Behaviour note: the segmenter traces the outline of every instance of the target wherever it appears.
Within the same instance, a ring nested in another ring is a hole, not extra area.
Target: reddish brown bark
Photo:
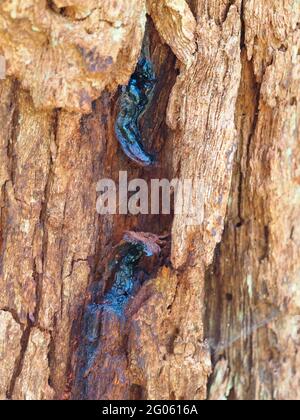
[[[76,0],[45,2],[20,1],[2,2],[0,8],[0,51],[7,59],[8,76],[0,86],[0,399],[102,398],[109,399],[298,399],[299,329],[299,150],[299,71],[300,65],[299,2],[288,0],[187,1],[179,0],[146,1],[106,2]],[[204,187],[204,222],[198,226],[189,226],[184,216],[98,216],[96,210],[96,181],[108,177],[117,181],[121,170],[127,170],[129,178],[173,178],[200,179]],[[158,165],[149,169],[137,167],[122,152],[114,132],[119,93],[116,86],[127,82],[136,65],[146,26],[146,7],[149,14],[146,33],[158,81],[152,101],[140,125],[149,150],[155,154]],[[90,305],[102,302],[112,283],[111,261],[117,257],[116,250],[126,231],[145,232],[164,237],[167,242],[160,257],[142,257],[138,266],[141,283],[127,306],[123,320],[104,312],[96,313],[97,341],[90,359],[86,352],[87,346],[84,320]]]

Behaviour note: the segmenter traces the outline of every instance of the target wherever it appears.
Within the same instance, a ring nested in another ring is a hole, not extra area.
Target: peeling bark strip
[[[295,0],[116,0],[5,1],[0,4],[0,55],[6,58],[8,79],[0,81],[0,399],[102,398],[111,399],[280,399],[299,399],[299,277],[300,269],[299,188],[300,2]],[[205,187],[205,216],[202,226],[189,226],[183,216],[139,216],[130,218],[122,215],[99,217],[96,212],[96,182],[109,175],[115,180],[122,169],[135,178],[200,179]],[[157,88],[145,116],[140,119],[140,132],[162,163],[155,168],[132,165],[119,150],[114,128],[117,117],[117,85],[127,85],[137,65],[145,32],[146,10],[153,20],[149,25],[150,55],[157,74]],[[168,245],[162,257],[147,257],[143,254],[156,254],[166,238],[159,235],[171,232],[171,262],[168,258]],[[109,262],[116,253],[113,245],[119,241],[127,233],[114,267],[109,269]],[[113,302],[120,300],[117,311]]]
[[[205,219],[202,226],[187,226],[184,216],[175,216],[172,232],[173,236],[172,259],[174,267],[179,268],[187,262],[188,258],[192,258],[196,264],[210,264],[213,257],[215,246],[221,239],[231,182],[233,158],[236,148],[235,109],[241,70],[240,53],[241,26],[239,18],[239,11],[236,6],[232,6],[225,22],[220,26],[205,16],[200,18],[197,27],[197,38],[198,50],[193,63],[189,68],[182,71],[172,92],[169,104],[167,119],[170,126],[176,131],[173,136],[174,150],[173,163],[175,168],[180,168],[180,179],[200,180],[205,186],[204,196],[205,208]]]

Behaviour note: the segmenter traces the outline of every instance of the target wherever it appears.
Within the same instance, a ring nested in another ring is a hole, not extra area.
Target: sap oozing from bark
[[[100,283],[97,284],[91,292],[92,296],[91,302],[86,307],[83,319],[83,335],[79,352],[80,365],[77,372],[76,380],[80,394],[75,396],[75,398],[85,399],[93,393],[95,398],[105,397],[105,384],[113,382],[113,378],[119,376],[124,358],[124,352],[123,343],[127,319],[126,312],[129,302],[136,294],[144,282],[143,277],[139,275],[138,264],[144,256],[149,257],[160,254],[160,246],[165,244],[164,239],[152,234],[130,232],[126,232],[124,240],[117,249],[115,256],[109,267],[110,276],[114,280],[100,299]],[[99,369],[108,364],[112,366],[107,374],[109,378],[99,383],[98,388],[94,391],[94,375],[99,376]],[[116,387],[117,392],[124,392],[122,385]]]
[[[115,129],[118,140],[125,154],[133,161],[139,165],[144,166],[151,166],[154,162],[154,158],[145,151],[139,124],[140,119],[151,100],[151,97],[156,83],[156,79],[152,63],[143,54],[139,60],[135,71],[130,80],[128,85],[122,87],[122,92],[119,103],[120,110],[116,120]]]

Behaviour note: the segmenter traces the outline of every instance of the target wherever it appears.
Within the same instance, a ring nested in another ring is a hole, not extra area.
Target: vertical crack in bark
[[[261,263],[265,260],[269,258],[270,246],[270,229],[268,225],[267,225],[265,226],[264,227],[264,235],[263,252],[261,258],[260,256],[260,261]]]
[[[255,92],[255,98],[254,96],[255,104],[253,118],[253,120],[251,130],[248,137],[247,146],[247,154],[246,152],[247,159],[247,163],[246,168],[248,169],[250,166],[250,158],[251,144],[254,137],[256,133],[256,130],[259,119],[260,104],[261,94],[261,83],[256,82],[256,76],[255,76],[253,60],[251,62],[254,86],[252,91]]]
[[[39,218],[42,231],[42,244],[41,251],[42,269],[42,273],[37,273],[34,266],[34,271],[36,274],[36,304],[34,316],[35,320],[35,323],[38,327],[39,320],[39,316],[41,301],[43,290],[43,277],[45,270],[47,262],[48,237],[47,226],[47,222],[48,216],[47,212],[48,208],[50,195],[54,177],[53,167],[54,163],[51,151],[49,151],[49,165],[48,176],[45,185],[44,195]],[[53,122],[52,129],[55,142],[57,146],[57,135],[58,125],[59,111],[54,111],[53,116]]]
[[[32,271],[36,289],[35,309],[33,314],[28,314],[27,324],[25,326],[20,322],[17,312],[10,309],[6,309],[13,315],[13,318],[20,324],[24,331],[23,332],[21,340],[21,349],[19,357],[16,360],[13,373],[7,394],[7,399],[12,399],[14,392],[17,380],[21,374],[24,362],[32,328],[36,326],[42,331],[45,329],[40,328],[38,320],[42,294],[42,279],[43,273],[38,273],[36,262],[34,258]],[[40,223],[44,233],[41,252],[42,255],[43,267],[45,266],[47,250],[47,234],[46,230],[47,208],[52,181],[53,174],[52,171],[52,160],[50,156],[51,161],[48,178],[46,184],[44,198],[41,209],[40,218]],[[14,148],[14,143],[17,137],[19,116],[19,111],[17,105],[16,93],[20,84],[16,83],[14,85],[14,109],[12,123],[13,130],[11,136],[8,151],[8,156],[10,160],[11,176],[11,181],[14,182],[16,166]],[[56,137],[57,121],[57,114],[55,113],[54,131]],[[51,335],[52,342],[49,343],[53,345],[53,339]],[[51,354],[51,348],[49,351],[49,358]],[[51,364],[49,359],[49,368]],[[49,378],[49,382],[51,382],[51,378]]]
[[[238,205],[237,203],[238,209],[238,220],[236,224],[236,228],[240,228],[244,225],[245,221],[242,214],[243,213],[242,209],[243,199],[243,189],[244,177],[243,172],[241,167],[241,163],[239,163],[239,174],[238,193]],[[236,243],[237,238],[235,236],[235,248],[237,248],[237,241]]]
[[[13,193],[14,191],[15,173],[17,166],[15,151],[15,144],[17,140],[19,128],[19,119],[20,115],[18,103],[18,93],[20,86],[17,80],[13,80],[11,84],[10,101],[9,106],[12,111],[12,115],[10,125],[10,133],[7,144],[7,157],[9,173],[9,179],[5,181],[2,190],[4,205],[1,209],[1,217],[0,224],[1,234],[0,233],[1,268],[2,272],[2,261],[4,248],[6,240],[4,236],[5,229],[4,229],[6,221],[4,220],[3,209],[9,209],[10,206],[7,188],[8,188],[8,183],[11,183]],[[17,311],[12,308],[1,309],[10,313],[15,321],[19,324],[24,331],[23,332],[21,340],[21,348],[19,356],[15,361],[15,365],[7,392],[7,398],[11,400],[15,387],[16,381],[21,372],[27,347],[29,339],[30,331],[29,320],[27,327],[21,322]]]
[[[245,14],[245,0],[241,0],[241,7],[240,11],[241,21],[241,49],[242,51],[244,47],[245,49],[245,44],[246,30],[246,26],[244,14]]]
[[[49,331],[50,339],[49,346],[49,350],[47,355],[49,370],[50,373],[49,374],[48,383],[50,387],[54,389],[52,379],[52,375],[54,367],[54,363],[53,363],[55,355],[55,341],[54,336],[52,331]],[[55,327],[54,325],[54,329],[55,331]]]
[[[141,383],[137,383],[131,378],[132,356],[128,336],[130,329],[134,328],[130,321],[147,302],[151,295],[147,287],[148,280],[155,277],[157,268],[153,261],[144,257],[137,269],[136,285],[132,297],[129,290],[120,294],[120,299],[127,294],[129,300],[125,310],[129,313],[120,320],[113,310],[113,305],[106,302],[112,300],[111,294],[115,288],[113,280],[120,279],[121,273],[109,273],[109,262],[115,252],[112,245],[116,238],[126,230],[135,231],[136,239],[143,231],[160,234],[170,232],[173,214],[166,216],[142,215],[131,217],[119,215],[109,220],[103,218],[104,230],[104,235],[108,235],[107,228],[111,232],[109,237],[102,245],[102,250],[98,244],[91,274],[91,282],[87,297],[81,324],[80,331],[74,326],[73,334],[77,335],[76,341],[79,341],[79,349],[71,367],[74,375],[74,364],[77,371],[75,384],[72,385],[72,398],[87,399],[102,398],[115,399],[130,397],[135,398],[146,397],[146,390]],[[150,50],[157,77],[157,83],[153,97],[146,112],[141,119],[141,133],[159,159],[171,161],[170,145],[166,143],[167,129],[165,122],[165,114],[170,91],[174,84],[176,76],[174,55],[170,51],[168,47],[162,45],[151,22],[149,21],[150,30],[154,40],[150,36]],[[172,170],[171,165],[160,165],[148,169],[140,168],[125,160],[122,151],[118,155],[118,162],[114,168],[106,162],[106,153],[110,155],[110,141],[105,145],[103,174],[106,178],[108,173],[113,177],[120,168],[126,166],[129,178],[143,178],[146,182],[154,178],[163,178],[172,179]],[[105,138],[110,138],[117,107],[112,106],[112,115],[103,115],[101,119],[102,128],[107,131]],[[88,323],[90,329],[96,337],[93,345],[88,343],[87,336],[83,337],[89,315],[91,319]],[[113,147],[117,146],[113,132]],[[81,130],[85,132],[85,123],[82,123]],[[142,281],[142,287],[136,287]],[[100,263],[96,269],[98,258]]]
[[[47,221],[48,217],[47,213],[52,185],[53,185],[54,173],[53,169],[54,161],[51,150],[49,155],[50,162],[48,176],[45,186],[44,197],[44,202],[43,200],[40,216],[40,222],[43,234],[42,241],[41,255],[42,265],[42,273],[37,274],[36,291],[36,305],[34,318],[37,325],[39,324],[39,316],[42,298],[43,288],[43,278],[46,268],[47,260],[48,240]],[[48,358],[49,375],[48,382],[50,387],[52,383],[51,374],[53,370],[54,363],[53,358],[55,354],[55,342],[53,336],[53,332],[49,330],[50,338],[49,351],[47,356]],[[58,109],[53,112],[53,120],[51,128],[54,141],[56,148],[56,154],[58,150],[58,128],[60,112]]]
[[[31,329],[31,325],[29,320],[28,323],[24,330],[21,340],[21,349],[20,354],[17,360],[16,360],[14,369],[10,384],[7,393],[7,399],[11,400],[12,399],[16,383],[16,382],[22,371],[24,361],[27,349],[30,336]]]
[[[17,167],[15,149],[14,151],[14,146],[18,136],[19,126],[19,116],[20,116],[18,104],[18,92],[20,88],[20,85],[18,81],[14,80],[12,87],[12,92],[11,106],[14,108],[12,117],[11,126],[11,133],[10,138],[8,144],[8,148],[7,153],[10,164],[10,179],[13,186],[15,179],[15,171]]]
[[[251,67],[251,71],[253,87],[252,88],[251,93],[254,93],[254,102],[255,104],[252,116],[248,116],[252,121],[251,127],[247,138],[246,149],[246,160],[244,164],[243,159],[243,137],[241,137],[240,154],[240,161],[238,162],[239,170],[238,198],[238,222],[236,226],[238,228],[242,227],[245,222],[245,219],[243,215],[243,211],[242,207],[243,203],[243,196],[244,184],[245,180],[249,174],[250,166],[251,147],[252,141],[256,133],[256,130],[259,118],[259,114],[261,93],[261,83],[257,83],[254,72],[253,64],[253,60],[245,65]],[[242,54],[245,53],[245,48],[242,49]],[[242,76],[242,81],[246,80]]]
[[[11,117],[9,125],[10,127],[10,131],[9,136],[7,142],[7,163],[8,171],[7,178],[3,184],[1,193],[3,198],[3,205],[0,210],[0,270],[1,274],[3,269],[2,264],[6,240],[6,219],[8,214],[8,210],[10,205],[8,188],[11,182],[12,190],[14,193],[14,185],[16,166],[16,158],[14,149],[18,134],[19,128],[19,118],[18,95],[19,83],[15,80],[11,83],[10,98],[9,107],[11,111]]]

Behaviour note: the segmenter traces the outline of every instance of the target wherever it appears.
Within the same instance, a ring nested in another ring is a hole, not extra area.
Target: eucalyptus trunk
[[[198,400],[202,399],[263,400],[300,399],[298,367],[300,363],[300,146],[300,3],[296,0],[98,0],[4,1],[0,5],[0,54],[6,62],[6,75],[0,86],[0,399],[135,399]],[[96,210],[98,181],[106,177],[118,181],[120,171],[127,171],[129,178],[153,179],[174,178],[200,180],[203,186],[204,216],[202,223],[190,225],[184,215],[99,215]],[[104,308],[102,299],[113,296],[115,278],[127,280],[137,268],[144,277],[133,289],[121,317]],[[145,86],[140,88],[140,109],[128,108],[126,100],[143,49],[152,67],[151,96]],[[132,124],[140,142],[134,146],[146,153],[134,158],[125,137],[118,136],[117,124],[121,129],[120,108],[137,118]],[[118,261],[117,275],[111,267],[112,261]]]

